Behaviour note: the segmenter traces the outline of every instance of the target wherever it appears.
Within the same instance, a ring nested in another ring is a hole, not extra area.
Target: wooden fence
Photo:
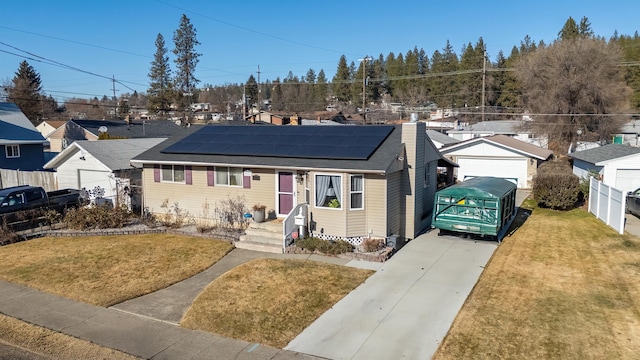
[[[24,171],[18,170],[0,169],[0,188],[4,188],[22,185],[41,186],[47,191],[57,190],[57,184],[54,172],[40,171]]]

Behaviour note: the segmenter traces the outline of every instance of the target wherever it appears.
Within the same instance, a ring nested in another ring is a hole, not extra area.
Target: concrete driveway
[[[625,228],[624,230],[630,234],[640,238],[640,219],[634,215],[630,214],[625,214]]]
[[[436,230],[422,235],[408,243],[363,284],[349,294],[297,336],[285,349],[332,359],[395,359],[399,358],[420,359],[429,359],[437,349],[471,290],[474,286],[497,246],[496,242],[470,240],[449,236],[438,236]]]

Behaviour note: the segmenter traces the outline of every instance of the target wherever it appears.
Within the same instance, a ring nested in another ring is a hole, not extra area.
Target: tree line
[[[417,46],[405,53],[392,53],[349,62],[344,54],[339,58],[335,74],[330,81],[324,71],[311,69],[299,76],[290,72],[284,77],[258,83],[252,74],[244,84],[202,85],[194,75],[200,57],[196,32],[188,17],[182,15],[178,29],[173,34],[174,73],[171,69],[167,46],[161,33],[156,38],[156,51],[148,73],[149,87],[145,94],[124,94],[119,98],[72,99],[59,107],[53,99],[42,94],[39,75],[26,61],[22,62],[8,90],[8,99],[17,103],[32,121],[37,122],[43,117],[81,113],[90,118],[103,118],[112,115],[125,115],[129,107],[144,107],[161,117],[167,116],[170,109],[185,111],[191,102],[209,102],[219,112],[246,111],[250,108],[264,108],[257,100],[269,100],[272,111],[304,113],[323,109],[330,104],[349,113],[362,106],[374,108],[383,101],[411,106],[433,106],[452,109],[467,122],[481,120],[485,113],[491,120],[512,118],[529,112],[537,121],[530,126],[536,131],[552,131],[558,146],[564,146],[580,136],[584,139],[604,140],[619,127],[625,113],[636,112],[640,105],[640,37],[637,32],[632,36],[615,34],[608,40],[594,34],[586,16],[577,23],[572,17],[567,20],[552,43],[536,42],[527,36],[506,55],[502,51],[490,62],[483,38],[465,44],[458,55],[449,41],[430,55]],[[246,101],[237,108],[241,98]]]

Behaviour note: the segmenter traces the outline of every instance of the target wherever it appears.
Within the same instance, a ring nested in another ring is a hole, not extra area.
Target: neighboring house
[[[40,170],[44,164],[44,146],[47,142],[45,139],[31,122],[14,103],[0,102],[0,169],[7,169],[27,171]]]
[[[93,199],[97,197],[108,199],[114,204],[123,200],[128,204],[128,196],[134,194],[133,187],[139,187],[141,182],[141,170],[133,167],[129,164],[131,159],[167,139],[165,138],[144,138],[142,139],[126,139],[91,141],[85,140],[75,141],[45,165],[45,168],[55,170],[58,187],[63,188],[85,189],[89,191]],[[135,198],[132,205],[136,205]]]
[[[61,126],[65,125],[68,121],[56,120],[45,120],[36,126],[36,129],[43,135],[46,139],[48,135],[57,129]]]
[[[546,149],[503,135],[495,135],[476,138],[440,148],[442,154],[458,164],[457,179],[463,181],[468,178],[483,176],[489,176],[505,178],[514,181],[519,188],[532,188],[532,177],[537,173],[537,169],[541,163],[551,158],[553,154],[551,150]]]
[[[504,135],[510,137],[545,148],[548,146],[546,138],[536,138],[530,131],[525,129],[523,125],[526,123],[522,120],[497,120],[495,121],[484,121],[469,125],[466,125],[447,131],[447,135],[454,138],[462,141],[480,137],[498,135]]]
[[[632,191],[640,187],[640,148],[621,144],[608,144],[603,146],[568,154],[569,157],[573,159],[573,173],[582,178],[589,176],[590,171],[600,175],[600,179],[606,184],[625,192]]]
[[[385,237],[396,234],[400,239],[412,239],[429,227],[436,188],[436,169],[442,158],[426,134],[424,124],[408,123],[401,126],[230,126],[212,125],[199,129],[190,129],[190,135],[174,137],[134,158],[130,163],[143,169],[144,206],[154,213],[162,214],[161,205],[167,201],[198,217],[205,204],[217,204],[230,198],[239,196],[244,200],[247,211],[255,204],[264,204],[272,217],[284,218],[296,212],[296,207],[308,209],[306,226],[313,235],[328,239],[345,239],[356,243],[367,237]]]
[[[443,147],[444,146],[454,144],[460,142],[461,140],[456,139],[449,136],[441,132],[434,130],[426,130],[427,134],[435,146],[439,149]]]
[[[50,151],[55,152],[59,152],[63,150],[76,140],[98,140],[101,134],[105,133],[111,138],[121,139],[136,138],[167,138],[181,131],[183,129],[172,121],[164,120],[133,120],[129,121],[121,120],[82,120],[72,119],[46,136],[50,143]]]

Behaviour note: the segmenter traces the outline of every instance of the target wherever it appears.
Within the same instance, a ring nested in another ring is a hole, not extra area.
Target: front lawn
[[[323,313],[369,277],[372,271],[310,261],[298,260],[259,259],[238,266],[214,281],[199,295],[183,318],[181,325],[188,328],[208,331],[225,336],[282,348]]]
[[[72,299],[100,306],[108,306],[161,289],[199,273],[219,260],[234,247],[228,242],[188,236],[168,234],[144,234],[146,235],[114,236],[51,237],[31,240],[0,247],[0,278],[12,282],[25,285]]]
[[[640,352],[640,239],[626,235],[620,235],[585,211],[580,209],[564,212],[535,208],[532,214],[520,229],[502,242],[457,317],[434,359],[628,359],[637,359]]]

